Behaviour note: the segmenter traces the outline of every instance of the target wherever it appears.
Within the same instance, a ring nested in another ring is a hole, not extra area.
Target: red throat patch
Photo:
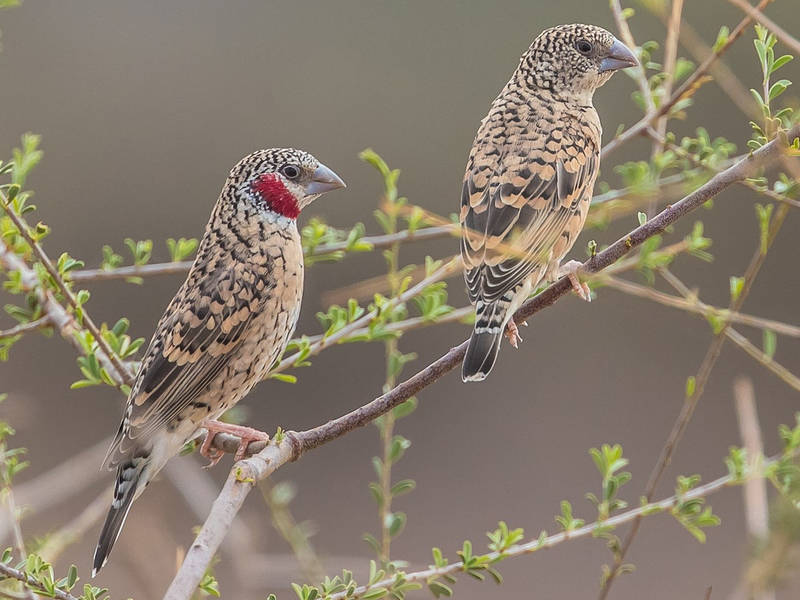
[[[254,181],[252,185],[253,189],[264,202],[269,209],[274,212],[291,219],[296,219],[300,212],[300,208],[294,195],[287,189],[279,175],[273,173],[269,173],[261,176]]]

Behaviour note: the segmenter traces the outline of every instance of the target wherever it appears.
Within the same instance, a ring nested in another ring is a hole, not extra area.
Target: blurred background
[[[168,260],[165,238],[199,237],[229,169],[247,153],[262,147],[295,146],[309,151],[343,177],[349,188],[322,198],[301,217],[319,216],[341,228],[362,220],[371,234],[380,232],[372,216],[383,190],[379,176],[356,155],[369,146],[402,171],[398,187],[411,202],[442,215],[457,211],[463,167],[480,120],[536,34],[551,25],[584,20],[616,31],[607,1],[346,1],[324,3],[190,0],[122,2],[29,2],[0,14],[0,152],[5,158],[27,130],[43,135],[44,160],[28,181],[41,220],[54,228],[44,246],[53,257],[64,251],[97,267],[106,243],[122,254],[125,237],[154,240],[154,260]],[[409,516],[405,532],[393,543],[393,556],[425,568],[435,545],[452,559],[466,538],[482,549],[500,519],[536,538],[542,528],[555,533],[560,500],[571,500],[577,517],[597,514],[583,495],[600,489],[600,479],[587,451],[603,443],[622,444],[634,478],[620,495],[635,505],[683,402],[686,377],[696,372],[713,334],[703,319],[602,288],[592,305],[571,295],[532,318],[519,351],[505,346],[489,380],[465,386],[454,372],[419,396],[420,407],[396,429],[413,442],[394,475],[416,479],[418,489],[393,504]],[[12,444],[27,447],[31,466],[17,480],[18,489],[114,433],[125,400],[110,388],[68,389],[79,376],[74,351],[62,341],[33,334],[15,346],[0,370],[0,391],[10,393],[1,413],[19,431]],[[188,548],[231,464],[229,457],[208,472],[196,456],[180,459],[137,501],[110,562],[94,583],[109,587],[113,598],[160,598],[176,569],[176,547]],[[732,597],[749,553],[740,488],[716,493],[710,501],[722,521],[702,546],[668,514],[646,519],[627,559],[637,570],[618,579],[609,597],[623,599],[704,598],[710,586],[714,600]],[[345,566],[363,574],[372,555],[361,534],[379,532],[377,509],[366,487],[374,477],[370,460],[380,451],[378,431],[370,425],[282,467],[274,479],[295,483],[294,516],[317,525],[312,541],[332,576]],[[731,445],[740,444],[731,386],[736,375],[752,377],[768,454],[778,450],[777,426],[793,422],[799,395],[728,343],[657,496],[671,495],[675,475],[699,473],[706,482],[726,473],[722,460]],[[247,423],[262,430],[306,429],[343,414],[380,394],[385,368],[382,345],[350,344],[321,353],[293,385],[268,380],[246,397]],[[502,564],[503,586],[460,578],[455,591],[458,598],[594,598],[609,552],[601,540],[584,539]],[[742,274],[759,241],[753,192],[733,187],[716,200],[714,209],[681,221],[667,242],[680,240],[701,217],[715,258],[711,264],[681,256],[672,270],[712,304],[728,305],[730,276]],[[288,584],[299,577],[288,546],[273,530],[263,498],[253,492],[215,567],[223,598],[295,597]],[[130,318],[132,336],[148,338],[183,275],[150,278],[141,287],[118,281],[92,284],[89,310],[96,322]],[[744,307],[750,313],[797,324],[800,274],[796,259],[800,214],[793,211]],[[113,478],[106,472],[67,501],[39,510],[80,478],[94,476],[104,449],[92,460],[61,467],[62,482],[26,492],[33,511],[22,524],[27,536],[41,536],[75,518]],[[310,268],[298,333],[317,334],[324,293],[384,273],[383,258],[376,252]],[[745,150],[751,132],[748,120],[713,83],[701,89],[688,121],[673,128],[684,134],[701,125]],[[400,349],[420,355],[403,373],[407,377],[468,337],[468,326],[453,324],[410,332],[399,341]],[[633,125],[641,114],[629,98],[636,82],[620,73],[594,97],[609,140],[619,124]],[[710,45],[721,25],[736,26],[742,15],[724,0],[687,1],[683,16]],[[725,58],[747,87],[759,87],[761,77],[749,30]],[[631,215],[602,230],[586,230],[569,257],[582,260],[588,239],[607,245],[638,224]],[[87,580],[99,522],[56,564],[60,573],[73,562]],[[403,264],[457,253],[455,239],[404,246]],[[603,164],[601,178],[616,186],[613,165],[650,156],[650,142],[634,141]],[[637,42],[665,37],[661,21],[640,8],[631,23]],[[792,33],[800,31],[796,0],[779,0],[766,13]],[[775,359],[796,372],[800,364],[799,340],[780,337]],[[449,288],[454,306],[466,304],[462,281],[454,277]],[[777,597],[800,598],[800,585],[789,581]],[[797,60],[782,76],[799,80]],[[746,330],[754,343],[761,346],[761,332]],[[2,314],[0,329],[14,325]]]

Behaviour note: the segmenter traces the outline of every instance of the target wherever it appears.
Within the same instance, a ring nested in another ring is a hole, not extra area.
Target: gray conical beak
[[[619,40],[615,40],[614,44],[609,48],[608,52],[601,62],[600,67],[601,72],[613,71],[639,65],[639,62],[631,50]]]
[[[311,195],[317,195],[332,191],[346,186],[342,179],[334,172],[324,165],[320,164],[317,169],[313,172],[311,183],[306,188],[306,194]]]

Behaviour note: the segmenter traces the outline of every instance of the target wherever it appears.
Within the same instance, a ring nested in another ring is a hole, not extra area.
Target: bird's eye
[[[576,44],[576,48],[581,54],[588,55],[593,51],[593,45],[589,41],[585,40],[579,40]]]
[[[279,170],[283,175],[290,179],[296,179],[300,174],[300,170],[298,166],[292,165],[285,165]]]

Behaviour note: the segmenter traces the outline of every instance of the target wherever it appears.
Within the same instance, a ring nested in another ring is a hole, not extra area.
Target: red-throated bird
[[[303,289],[303,255],[296,220],[300,210],[325,192],[344,187],[342,179],[308,153],[294,149],[270,149],[255,152],[239,162],[230,173],[212,213],[190,272],[159,322],[129,395],[125,415],[105,461],[117,474],[113,500],[94,555],[93,576],[105,564],[133,502],[164,464],[203,428],[208,430],[204,449],[208,453],[213,432],[228,430],[244,436],[241,449],[259,433],[245,428],[227,427],[215,421],[222,413],[242,399],[267,372],[286,347],[298,319]]]
[[[573,24],[554,27],[541,33],[520,60],[520,64],[482,122],[476,135],[467,165],[461,200],[461,249],[469,298],[476,308],[475,323],[462,368],[463,381],[482,381],[493,368],[505,329],[514,347],[520,339],[512,315],[527,297],[544,282],[568,274],[578,295],[589,300],[588,289],[574,274],[579,263],[573,261],[560,268],[560,263],[575,241],[585,222],[598,169],[601,144],[601,124],[592,103],[593,93],[617,70],[639,64],[630,49],[601,27]]]

